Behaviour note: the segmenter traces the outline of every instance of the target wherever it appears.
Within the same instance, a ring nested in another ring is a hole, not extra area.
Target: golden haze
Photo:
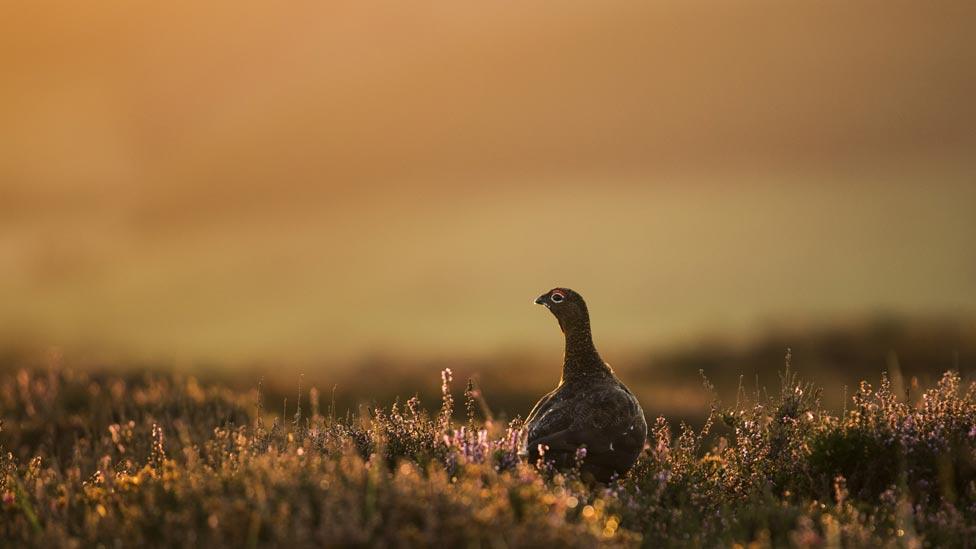
[[[4,8],[0,26],[0,326],[10,342],[102,349],[130,355],[218,361],[335,358],[381,352],[445,355],[521,347],[557,352],[554,322],[530,301],[553,284],[575,287],[591,301],[598,344],[626,349],[688,341],[706,332],[745,336],[770,317],[830,318],[884,309],[906,315],[976,311],[976,40],[976,3],[937,0],[928,2],[493,2],[489,3],[301,2],[285,6],[246,2],[104,3],[32,2]]]

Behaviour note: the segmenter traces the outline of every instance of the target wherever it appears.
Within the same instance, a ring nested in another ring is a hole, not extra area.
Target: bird
[[[581,295],[571,289],[557,287],[538,297],[535,303],[546,307],[556,318],[565,338],[565,351],[561,377],[555,389],[542,397],[534,406],[525,420],[518,454],[532,463],[551,460],[558,469],[572,468],[581,458],[580,469],[583,477],[605,483],[626,474],[636,461],[645,446],[647,426],[643,411],[636,397],[615,374],[612,368],[602,359],[593,343],[588,309]]]

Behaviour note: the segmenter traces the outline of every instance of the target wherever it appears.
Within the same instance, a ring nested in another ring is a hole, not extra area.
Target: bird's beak
[[[544,305],[548,306],[548,302],[547,299],[549,294],[547,293],[540,296],[535,300],[535,304]]]

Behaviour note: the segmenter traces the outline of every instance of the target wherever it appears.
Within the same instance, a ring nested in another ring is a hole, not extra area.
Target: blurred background
[[[479,378],[489,403],[511,417],[558,381],[562,343],[556,322],[531,300],[557,284],[581,291],[591,306],[596,344],[653,413],[701,415],[708,398],[697,379],[700,368],[732,399],[741,376],[747,387],[775,385],[787,346],[801,375],[825,386],[834,406],[843,404],[843,386],[896,369],[907,387],[955,366],[967,374],[976,361],[976,8],[972,1],[762,1],[623,2],[295,2],[287,6],[235,1],[93,4],[43,1],[4,6],[0,22],[0,347],[6,367],[62,361],[79,367],[176,368],[254,386],[260,378],[291,392],[299,375],[351,403],[438,392],[442,366]]]

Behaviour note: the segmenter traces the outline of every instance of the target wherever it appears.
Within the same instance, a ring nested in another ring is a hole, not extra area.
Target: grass
[[[948,371],[934,387],[915,395],[896,395],[886,376],[875,388],[862,382],[843,413],[831,414],[820,405],[820,392],[787,370],[774,394],[741,395],[732,406],[716,401],[699,431],[653,417],[646,449],[632,472],[609,485],[586,485],[575,472],[520,462],[515,453],[520,420],[504,423],[493,419],[475,385],[453,392],[450,371],[444,372],[440,409],[427,413],[417,398],[337,416],[333,405],[315,389],[298,389],[295,400],[272,414],[259,389],[240,392],[182,375],[85,373],[61,368],[0,373],[0,541],[25,546],[371,546],[652,546],[972,546],[976,531],[976,385],[964,387],[957,373]]]

